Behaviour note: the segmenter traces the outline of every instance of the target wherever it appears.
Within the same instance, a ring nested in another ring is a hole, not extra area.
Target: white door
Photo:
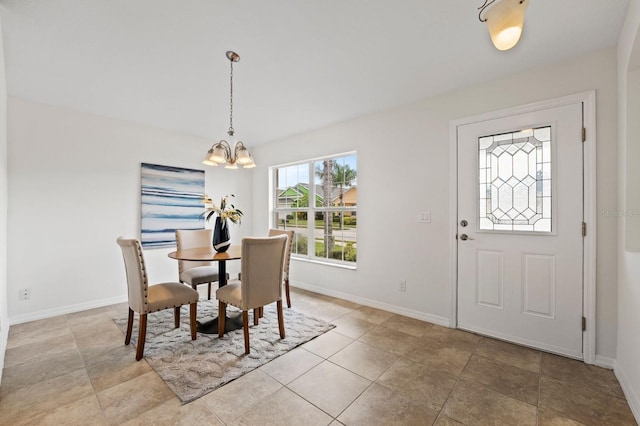
[[[533,112],[458,126],[458,324],[460,328],[569,356],[582,359],[583,273],[583,183],[582,102]]]

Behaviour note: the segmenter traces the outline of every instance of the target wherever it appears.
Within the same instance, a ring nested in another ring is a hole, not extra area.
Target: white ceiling
[[[234,66],[234,125],[237,136],[251,146],[417,100],[461,87],[615,45],[629,0],[530,0],[521,41],[512,51],[499,52],[491,45],[486,26],[478,21],[477,10],[483,0],[30,0],[0,0],[9,95],[215,139],[224,138],[228,125],[229,103],[229,62],[224,54],[229,49],[240,53],[241,61]]]

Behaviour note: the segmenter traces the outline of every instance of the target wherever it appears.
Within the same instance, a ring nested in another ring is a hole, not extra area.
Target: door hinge
[[[586,140],[586,129],[584,126],[582,129],[582,142],[585,142]]]
[[[586,331],[586,319],[583,315],[582,320],[582,331]]]
[[[582,236],[586,236],[587,234],[587,224],[584,222],[582,222]]]

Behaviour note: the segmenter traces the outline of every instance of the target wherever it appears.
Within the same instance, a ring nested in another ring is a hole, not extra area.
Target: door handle
[[[464,241],[471,240],[472,240],[474,239],[467,236],[469,235],[465,234],[461,234],[460,239]]]

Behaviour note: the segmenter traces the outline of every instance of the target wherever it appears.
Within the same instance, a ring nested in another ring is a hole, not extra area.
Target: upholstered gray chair
[[[189,285],[196,291],[198,285],[203,284],[208,284],[208,299],[211,300],[211,287],[213,282],[219,281],[219,277],[218,268],[211,262],[203,262],[178,260],[179,280]],[[210,247],[212,244],[212,236],[213,232],[210,228],[200,230],[175,230],[177,246],[177,250],[205,247]]]
[[[258,309],[271,303],[277,302],[277,308],[280,338],[284,338],[285,334],[281,295],[283,278],[283,265],[287,240],[287,236],[281,235],[280,236],[261,238],[242,238],[241,280],[234,280],[216,291],[216,296],[219,302],[218,323],[218,331],[219,337],[223,337],[224,333],[226,309],[227,305],[232,305],[242,310],[245,350],[246,355],[250,353],[249,336],[248,311],[253,308],[254,324],[257,325],[258,317]]]
[[[270,229],[268,236],[270,237],[280,235],[287,235],[287,245],[285,251],[285,257],[283,269],[283,281],[287,303],[287,307],[291,308],[290,292],[289,285],[289,269],[294,235],[294,231],[290,230]]]
[[[130,344],[134,316],[134,312],[139,313],[139,325],[138,342],[136,354],[136,360],[140,360],[143,356],[146,334],[147,314],[170,308],[174,308],[174,324],[177,329],[180,325],[180,309],[182,305],[190,304],[190,321],[191,339],[196,340],[196,323],[198,292],[178,282],[170,282],[152,285],[148,285],[148,278],[141,246],[137,239],[127,239],[119,237],[116,242],[121,248],[124,260],[127,280],[129,309],[127,329],[125,340],[125,345]]]

